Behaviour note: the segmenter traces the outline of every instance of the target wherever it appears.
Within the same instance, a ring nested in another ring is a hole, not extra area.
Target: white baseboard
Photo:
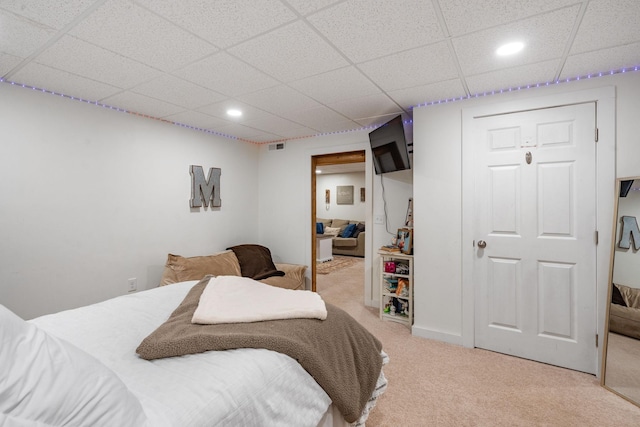
[[[420,337],[444,342],[461,346],[464,346],[463,341],[463,336],[457,335],[435,331],[415,326],[412,326],[412,335]]]

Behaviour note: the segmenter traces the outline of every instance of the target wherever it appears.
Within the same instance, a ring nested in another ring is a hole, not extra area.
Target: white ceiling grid
[[[443,100],[640,65],[640,2],[631,0],[183,0],[0,0],[0,77],[6,83],[18,83],[258,143],[358,129],[378,125],[399,114],[409,119],[414,106]],[[498,45],[514,39],[524,40],[526,47],[521,55],[499,59],[493,54]],[[241,118],[228,118],[225,109],[233,107],[245,110]]]

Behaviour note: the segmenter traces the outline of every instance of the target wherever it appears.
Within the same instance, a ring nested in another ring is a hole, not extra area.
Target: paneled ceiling
[[[414,106],[487,92],[578,77],[640,65],[640,1],[629,0],[158,0],[0,0],[0,74],[4,84],[17,83],[248,141],[262,143],[360,129],[378,125],[401,113],[409,121]],[[518,39],[526,45],[521,53],[508,57],[497,57],[494,52],[499,45]],[[242,109],[243,115],[234,119],[225,113],[230,108]]]

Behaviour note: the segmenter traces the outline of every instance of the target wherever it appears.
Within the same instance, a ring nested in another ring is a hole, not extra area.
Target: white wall
[[[258,242],[258,146],[189,130],[175,126],[0,83],[0,303],[26,318],[91,303],[127,293],[128,278],[137,277],[139,290],[157,286],[168,252],[189,256],[211,253],[235,244]],[[210,167],[221,167],[221,209],[190,209],[191,181],[188,167],[193,164],[203,166],[206,175]]]
[[[259,202],[260,206],[260,241],[269,243],[271,249],[278,255],[276,261],[291,262],[311,266],[311,238],[312,229],[315,225],[311,217],[311,198],[316,196],[311,194],[311,157],[317,155],[362,150],[366,151],[365,182],[366,193],[365,210],[366,235],[365,274],[365,304],[377,305],[378,291],[378,278],[377,274],[372,277],[372,268],[378,269],[378,258],[374,250],[391,239],[385,235],[384,225],[373,224],[373,214],[384,214],[380,178],[374,174],[367,131],[355,131],[286,142],[284,150],[269,150],[267,145],[261,146],[260,155]],[[406,174],[396,173],[385,175],[384,181],[387,192],[388,214],[391,228],[395,230],[403,225],[408,199],[412,194],[412,186],[406,183]],[[317,215],[322,218],[322,205],[318,206]],[[396,198],[402,200],[402,203],[395,203]],[[307,270],[308,279],[311,273]]]
[[[365,221],[366,213],[366,202],[362,202],[360,196],[360,189],[365,187],[365,172],[355,172],[357,173],[325,174],[316,175],[316,188],[317,192],[316,197],[316,215],[318,218],[331,219],[342,219],[354,221]],[[354,195],[353,200],[353,204],[337,204],[337,186],[353,186]],[[325,190],[330,189],[330,203],[327,208],[325,201]]]
[[[608,132],[615,136],[617,147],[615,154],[617,165],[616,176],[640,175],[640,144],[638,140],[640,133],[640,73],[631,73],[556,85],[539,89],[526,90],[464,101],[445,103],[435,106],[414,109],[414,191],[415,255],[416,274],[414,333],[453,342],[463,342],[455,337],[464,338],[463,319],[470,307],[463,307],[462,268],[463,257],[462,226],[462,109],[512,101],[524,100],[555,94],[567,94],[588,89],[615,86],[617,94],[615,106],[616,118],[615,129]],[[614,185],[613,178],[603,182],[599,176],[599,188],[610,189],[600,192],[599,208],[612,212]],[[599,231],[610,242],[610,225]],[[607,272],[598,271],[599,277],[606,277]],[[604,315],[598,312],[598,317],[603,323]],[[605,279],[598,288],[607,287]],[[598,305],[604,307],[604,301],[599,298]],[[602,295],[603,289],[598,289],[598,296]],[[613,153],[603,153],[613,158]],[[603,249],[608,253],[610,245]]]
[[[405,228],[406,215],[409,204],[409,199],[413,197],[413,191],[412,170],[388,173],[379,175],[373,175],[376,200],[377,202],[374,211],[374,217],[383,217],[385,221],[381,224],[374,224],[376,232],[375,243],[375,249],[385,245],[391,244],[391,239],[396,236],[398,228]]]

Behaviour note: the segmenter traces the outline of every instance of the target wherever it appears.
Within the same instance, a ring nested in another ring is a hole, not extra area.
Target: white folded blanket
[[[313,318],[323,320],[328,316],[325,304],[319,294],[309,291],[282,289],[248,278],[236,276],[217,276],[210,279],[201,296],[197,307],[192,318],[192,323],[205,324],[239,323],[298,318]]]

